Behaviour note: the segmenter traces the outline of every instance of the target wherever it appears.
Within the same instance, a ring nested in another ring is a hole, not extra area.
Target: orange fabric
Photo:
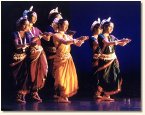
[[[74,95],[75,94],[76,94],[78,87],[78,83],[76,70],[72,57],[70,53],[70,45],[60,44],[56,52],[56,55],[54,59],[54,73],[55,83],[55,87],[56,87],[60,88],[61,94],[62,96],[66,96],[69,97]]]

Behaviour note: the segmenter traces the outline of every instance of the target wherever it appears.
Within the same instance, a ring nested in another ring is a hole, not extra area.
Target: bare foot
[[[67,99],[69,98],[59,97],[57,101],[59,103],[72,103]]]

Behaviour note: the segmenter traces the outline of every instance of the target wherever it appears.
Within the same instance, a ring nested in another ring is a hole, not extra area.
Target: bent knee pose
[[[60,19],[58,23],[58,33],[54,34],[53,37],[55,38],[53,38],[56,49],[56,55],[54,59],[54,75],[55,81],[54,85],[56,89],[59,89],[60,93],[59,97],[57,101],[60,102],[65,102],[69,103],[70,101],[67,99],[77,93],[78,87],[78,82],[76,70],[73,60],[73,59],[70,53],[72,43],[73,44],[77,46],[81,46],[83,42],[89,37],[83,36],[77,39],[73,39],[71,36],[66,34],[67,28],[68,30],[69,23],[68,21],[64,19]]]
[[[112,32],[114,28],[114,23],[109,20],[112,18],[108,18],[108,19],[104,21],[103,19],[102,23],[103,33],[99,35],[98,40],[99,46],[101,50],[101,54],[98,58],[98,67],[95,73],[98,79],[98,90],[96,95],[98,96],[102,95],[103,96],[102,100],[109,100],[111,101],[115,99],[110,98],[110,96],[116,94],[121,91],[122,78],[120,76],[120,72],[118,60],[115,51],[115,49],[117,45],[124,46],[131,41],[131,40],[127,38],[125,39],[120,39],[120,40],[115,37],[116,36],[111,35]]]

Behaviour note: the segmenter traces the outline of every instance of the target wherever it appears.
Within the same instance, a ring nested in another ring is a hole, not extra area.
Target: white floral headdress
[[[27,13],[33,10],[33,6],[32,6],[28,9],[30,10],[24,10],[23,14],[24,15],[22,16],[27,18]]]
[[[53,14],[54,13],[61,13],[59,12],[58,11],[58,7],[56,7],[56,8],[51,10],[49,13],[49,15]]]
[[[19,18],[16,22],[17,26],[19,24],[21,20],[26,19],[27,19],[28,15],[27,17],[27,13],[33,10],[33,6],[32,6],[28,9],[30,10],[24,10],[23,15],[23,16]],[[35,12],[35,14],[36,14],[36,13]]]
[[[100,24],[101,22],[100,18],[97,19],[99,20],[95,20],[92,24],[91,27],[91,31],[93,29],[96,24]]]
[[[58,13],[58,7],[54,8],[56,9],[52,9],[49,13],[50,14],[54,13]]]
[[[111,18],[110,16],[108,19],[103,19],[101,23],[102,26],[105,22],[110,22]]]

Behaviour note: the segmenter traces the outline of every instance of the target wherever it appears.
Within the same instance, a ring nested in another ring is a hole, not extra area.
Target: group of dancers
[[[54,80],[54,97],[57,102],[64,103],[70,103],[69,97],[70,97],[76,94],[78,89],[78,81],[77,74],[74,62],[72,57],[70,53],[71,49],[71,45],[75,45],[79,47],[88,39],[93,52],[93,62],[92,60],[93,74],[95,85],[94,98],[104,101],[114,101],[110,96],[117,93],[121,91],[122,78],[119,75],[120,71],[119,68],[119,64],[115,52],[115,48],[117,45],[124,46],[130,42],[131,40],[127,38],[118,40],[115,36],[111,35],[115,24],[111,21],[111,17],[110,17],[101,21],[99,17],[98,20],[94,21],[91,27],[92,36],[90,38],[87,36],[81,36],[77,38],[73,38],[75,31],[68,30],[69,26],[68,20],[63,18],[61,13],[58,11],[58,7],[50,11],[48,16],[48,20],[49,24],[46,32],[43,32],[33,25],[37,22],[37,13],[33,11],[33,6],[31,6],[30,9],[23,12],[23,16],[18,19],[16,23],[17,31],[13,32],[12,38],[13,44],[12,63],[11,61],[10,65],[12,69],[12,74],[16,82],[16,101],[22,103],[26,103],[26,95],[30,93],[30,98],[34,101],[43,102],[39,95],[38,91],[44,87],[46,81],[49,76],[53,76]]]

